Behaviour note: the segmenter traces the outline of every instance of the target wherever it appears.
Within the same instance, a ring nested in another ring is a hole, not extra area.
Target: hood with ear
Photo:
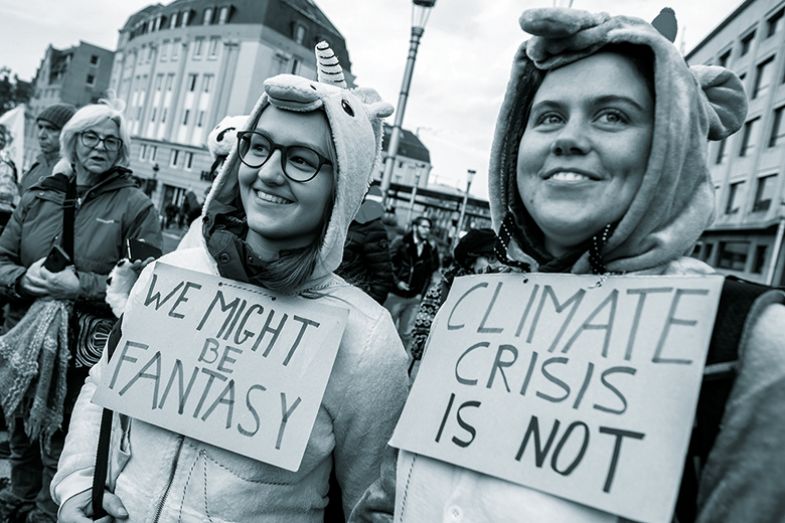
[[[626,43],[650,48],[653,54],[655,102],[651,150],[641,186],[622,219],[617,223],[602,252],[603,262],[609,272],[627,272],[651,269],[687,253],[713,218],[714,196],[706,159],[706,139],[721,140],[741,128],[747,111],[747,102],[741,82],[734,73],[717,66],[688,66],[674,45],[647,22],[636,18],[598,14],[568,8],[542,8],[524,11],[519,20],[522,29],[534,36],[521,44],[515,55],[511,75],[497,121],[491,155],[489,176],[491,213],[495,229],[515,223],[517,228],[536,227],[528,215],[517,192],[516,169],[519,144],[525,124],[525,110],[536,92],[532,78],[595,53],[607,44]],[[512,240],[507,246],[508,255],[526,262],[535,271],[542,261]],[[588,253],[582,253],[571,267],[572,273],[590,272]],[[538,237],[540,231],[523,231],[525,237]]]
[[[267,79],[263,86],[263,93],[239,131],[255,130],[260,115],[270,104],[281,110],[297,112],[322,111],[326,116],[338,164],[333,169],[335,198],[326,233],[320,246],[319,259],[311,280],[317,279],[334,271],[341,262],[343,247],[348,227],[358,210],[380,160],[382,139],[382,119],[393,113],[393,106],[382,101],[373,89],[347,89],[338,60],[325,42],[316,45],[319,81],[292,75],[280,75]],[[237,178],[239,159],[237,147],[233,147],[205,201],[203,234],[213,256],[228,242],[227,235],[236,235],[245,225],[245,216],[240,199]]]

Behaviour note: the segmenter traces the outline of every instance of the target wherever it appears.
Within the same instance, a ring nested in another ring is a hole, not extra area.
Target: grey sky
[[[553,6],[553,0],[438,0],[429,20],[419,52],[403,126],[419,133],[421,139],[430,148],[433,167],[432,175],[438,182],[464,187],[466,169],[475,169],[478,173],[472,188],[473,195],[487,196],[487,164],[494,123],[515,49],[524,38],[516,19],[525,8]],[[116,46],[117,32],[130,14],[153,2],[145,0],[0,0],[0,66],[6,65],[25,79],[32,78],[49,42],[56,47],[68,47],[82,40],[112,49]],[[359,84],[376,88],[385,99],[396,106],[409,42],[410,0],[315,0],[346,39],[354,73]],[[665,5],[675,9],[680,26],[679,43],[683,37],[687,51],[695,45],[740,4],[743,0],[655,0],[574,0],[574,8],[630,15],[652,20]]]

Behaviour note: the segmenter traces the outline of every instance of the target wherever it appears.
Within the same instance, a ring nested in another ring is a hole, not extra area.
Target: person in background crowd
[[[379,303],[383,305],[393,283],[392,265],[386,228],[382,220],[384,210],[381,204],[381,190],[376,186],[371,186],[368,191],[359,212],[350,225],[344,250],[342,262],[336,272],[348,282],[360,288]]]
[[[379,163],[382,119],[393,109],[368,90],[348,90],[336,68],[334,55],[324,43],[316,46],[334,74],[324,77],[320,60],[319,82],[287,74],[265,80],[264,91],[238,138],[238,146],[225,163],[204,208],[203,242],[192,248],[176,250],[160,259],[165,263],[261,287],[292,300],[349,309],[347,322],[327,386],[298,471],[291,472],[135,419],[128,420],[127,443],[116,439],[110,449],[110,463],[122,463],[109,478],[103,505],[111,516],[137,521],[202,521],[293,522],[335,521],[324,516],[332,469],[342,494],[336,497],[347,514],[377,474],[380,458],[406,397],[406,357],[387,313],[369,297],[333,274],[341,260],[347,228]],[[90,401],[107,363],[105,359],[94,368],[78,399],[60,466],[53,483],[53,496],[62,503],[59,520],[66,523],[90,522],[90,493],[102,409]],[[146,267],[130,295],[129,308],[138,302],[150,282],[152,266]],[[122,330],[127,330],[129,314],[124,315]]]
[[[42,110],[36,118],[37,134],[40,152],[35,161],[28,171],[24,173],[19,183],[22,194],[44,178],[52,174],[52,169],[61,157],[60,135],[63,128],[76,111],[76,107],[70,104],[58,103],[49,106]]]
[[[500,267],[494,249],[496,236],[492,229],[481,228],[469,230],[459,241],[454,250],[452,263],[445,269],[438,282],[430,288],[420,305],[415,318],[412,334],[411,358],[410,373],[416,362],[422,359],[433,320],[439,309],[446,299],[453,282],[456,277],[474,274],[481,274],[492,271],[497,273]]]
[[[714,208],[713,186],[707,165],[706,139],[721,140],[741,128],[748,107],[742,84],[733,72],[717,66],[688,66],[674,45],[641,19],[547,7],[525,11],[519,20],[524,31],[535,36],[520,46],[497,122],[489,171],[489,192],[492,220],[499,233],[499,259],[520,271],[607,275],[627,274],[703,276],[715,271],[698,259],[683,257],[711,222]],[[754,302],[736,350],[735,375],[719,429],[705,460],[686,459],[685,476],[699,466],[697,492],[682,489],[675,521],[717,522],[785,521],[785,453],[782,445],[785,422],[785,342],[785,292],[769,289]],[[395,522],[441,521],[447,514],[458,514],[466,521],[618,522],[615,515],[441,461],[402,451],[397,461]],[[353,521],[390,521],[393,513],[391,476],[376,483],[355,510]],[[699,406],[696,421],[704,416]],[[429,352],[441,349],[431,343]]]
[[[384,304],[390,313],[407,350],[409,349],[411,341],[411,330],[416,312],[423,294],[430,283],[432,275],[439,267],[439,255],[437,250],[429,241],[433,222],[427,217],[421,216],[414,220],[412,230],[395,241],[391,247],[392,256],[394,284]]]
[[[112,314],[103,303],[107,276],[115,264],[125,255],[127,238],[139,238],[161,248],[162,240],[157,213],[151,201],[135,185],[129,169],[130,138],[121,106],[100,103],[83,107],[71,117],[59,136],[63,160],[54,167],[55,175],[42,178],[25,193],[0,239],[0,289],[10,301],[5,321],[6,334],[0,338],[0,390],[16,392],[2,395],[2,406],[10,423],[11,485],[0,493],[0,521],[27,518],[28,522],[56,521],[57,507],[49,495],[50,481],[55,472],[65,436],[65,430],[71,410],[91,364],[100,356],[100,347],[78,344],[74,336],[64,341],[57,336],[51,341],[58,344],[57,361],[49,361],[51,346],[35,355],[32,333],[39,329],[58,332],[55,325],[44,323],[56,315],[58,303],[74,303],[74,313],[87,308]],[[58,272],[50,271],[42,265],[55,244],[72,253],[68,267]],[[68,192],[75,194],[72,249],[63,244],[64,208]],[[45,111],[41,113],[62,123],[70,112],[60,106],[54,113]],[[46,364],[38,364],[43,373],[29,377],[29,365],[34,365],[41,357]],[[41,129],[42,143],[49,139],[49,130]],[[51,397],[41,397],[50,386],[53,390]],[[45,410],[30,406],[46,404]],[[19,390],[26,377],[28,386]],[[50,125],[46,119],[38,124]]]

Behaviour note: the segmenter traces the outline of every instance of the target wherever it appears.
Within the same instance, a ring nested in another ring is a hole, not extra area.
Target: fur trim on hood
[[[322,111],[326,115],[337,160],[334,171],[335,198],[327,231],[321,246],[317,265],[311,277],[311,282],[332,273],[340,264],[348,227],[358,210],[380,160],[382,137],[382,119],[393,113],[393,106],[382,101],[373,89],[347,89],[337,59],[325,42],[321,42],[316,48],[319,65],[319,81],[286,74],[267,79],[264,83],[264,92],[248,116],[240,131],[253,131],[261,114],[271,104],[282,110],[298,112]],[[239,159],[236,146],[230,153],[205,201],[203,233],[208,244],[210,236],[214,234],[220,216],[229,216],[229,221],[245,220],[245,214],[240,203],[237,175]],[[331,68],[325,73],[325,62]]]
[[[720,140],[742,127],[747,110],[747,103],[741,82],[735,74],[721,67],[709,66],[688,66],[673,44],[648,23],[636,18],[598,14],[566,8],[543,8],[524,11],[519,20],[523,30],[535,36],[521,44],[514,58],[511,76],[497,121],[490,162],[489,179],[490,206],[494,227],[498,232],[508,212],[512,212],[518,224],[527,223],[535,227],[527,214],[517,191],[516,178],[518,148],[528,114],[524,114],[539,85],[533,85],[532,77],[592,55],[607,44],[628,43],[650,48],[654,58],[655,108],[651,150],[643,181],[627,212],[615,226],[602,251],[602,260],[609,272],[627,272],[652,269],[686,253],[713,219],[714,197],[706,159],[706,139]],[[575,273],[590,272],[589,253],[581,253],[570,269]],[[521,258],[521,253],[534,271],[540,265],[515,245],[508,245],[508,256]]]

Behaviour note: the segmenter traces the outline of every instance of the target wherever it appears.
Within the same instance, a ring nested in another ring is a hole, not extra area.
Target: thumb
[[[119,497],[114,494],[109,492],[104,492],[103,507],[109,515],[115,518],[122,519],[128,518],[128,513]]]

